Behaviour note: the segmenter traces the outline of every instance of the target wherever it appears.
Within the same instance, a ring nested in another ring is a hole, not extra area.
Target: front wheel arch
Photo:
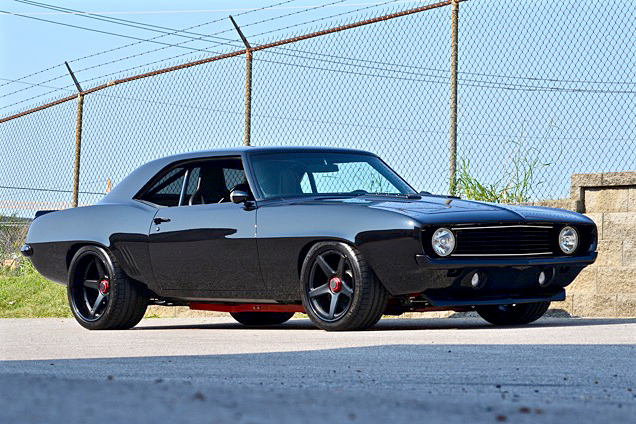
[[[310,248],[304,260],[299,283],[303,305],[308,316],[316,326],[328,331],[340,331],[363,330],[373,326],[379,321],[385,309],[389,295],[383,285],[377,278],[359,250],[350,244],[337,241],[321,241]]]
[[[297,274],[300,279],[303,263],[308,253],[312,247],[319,243],[324,242],[337,242],[345,244],[355,249],[358,249],[354,242],[350,241],[350,240],[333,237],[333,238],[316,239],[304,245],[301,249],[298,255],[297,262]]]

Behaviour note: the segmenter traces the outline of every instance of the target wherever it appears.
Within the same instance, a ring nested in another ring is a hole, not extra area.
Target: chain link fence
[[[632,41],[636,32],[636,3],[614,1],[512,2],[472,0],[459,3],[458,73],[450,72],[452,2],[407,4],[319,27],[311,31],[271,40],[250,40],[252,60],[250,145],[278,145],[340,146],[369,150],[380,155],[417,189],[448,194],[453,176],[461,195],[480,198],[479,191],[489,193],[488,200],[515,201],[566,198],[572,173],[636,170],[636,47]],[[79,175],[74,175],[78,96],[62,98],[0,119],[0,238],[3,260],[15,252],[36,210],[72,207],[75,179],[79,206],[93,204],[136,167],[152,159],[181,152],[241,145],[244,141],[246,104],[246,48],[238,41],[217,56],[204,58],[84,87]],[[449,110],[451,79],[457,77],[457,175],[451,175],[449,160],[450,115]]]

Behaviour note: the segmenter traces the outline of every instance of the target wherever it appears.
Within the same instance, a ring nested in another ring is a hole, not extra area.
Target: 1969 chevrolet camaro
[[[564,300],[564,288],[588,265],[596,259],[597,232],[595,224],[583,215],[558,209],[507,206],[462,200],[456,197],[418,193],[376,155],[359,150],[324,148],[259,148],[253,147],[191,153],[162,158],[139,167],[94,206],[36,213],[22,251],[44,277],[67,286],[68,298],[75,319],[87,329],[121,329],[133,327],[141,320],[148,304],[185,305],[198,309],[230,312],[237,321],[247,325],[271,325],[285,322],[296,312],[305,312],[316,326],[326,330],[354,330],[372,327],[384,314],[436,310],[477,311],[485,320],[498,325],[522,325],[541,318],[552,301]]]

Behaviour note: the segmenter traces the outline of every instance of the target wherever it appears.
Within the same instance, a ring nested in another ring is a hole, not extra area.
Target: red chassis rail
[[[232,304],[210,303],[191,302],[189,305],[190,309],[232,313],[251,312],[295,312],[305,313],[304,306],[295,304],[267,304],[263,303],[249,304]],[[406,312],[422,312],[441,311],[454,310],[459,312],[472,310],[471,308],[463,307],[454,308],[429,306],[427,307],[405,308],[400,308],[399,314]],[[390,310],[390,304],[386,315],[393,315]]]
[[[207,303],[203,303],[191,302],[189,305],[190,309],[197,310],[203,310],[232,313],[251,312],[297,312],[304,313],[305,311],[302,305],[286,304],[229,304]]]

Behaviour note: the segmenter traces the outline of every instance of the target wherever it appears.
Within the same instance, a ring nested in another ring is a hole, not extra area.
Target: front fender
[[[392,294],[411,278],[410,273],[416,271],[415,254],[421,253],[419,237],[420,231],[419,223],[406,215],[391,211],[350,205],[321,203],[278,204],[259,205],[257,220],[257,239],[262,273],[266,284],[277,298],[299,300],[300,296],[298,280],[300,267],[308,247],[319,241],[330,240],[346,242],[361,250],[365,258],[380,280]]]

